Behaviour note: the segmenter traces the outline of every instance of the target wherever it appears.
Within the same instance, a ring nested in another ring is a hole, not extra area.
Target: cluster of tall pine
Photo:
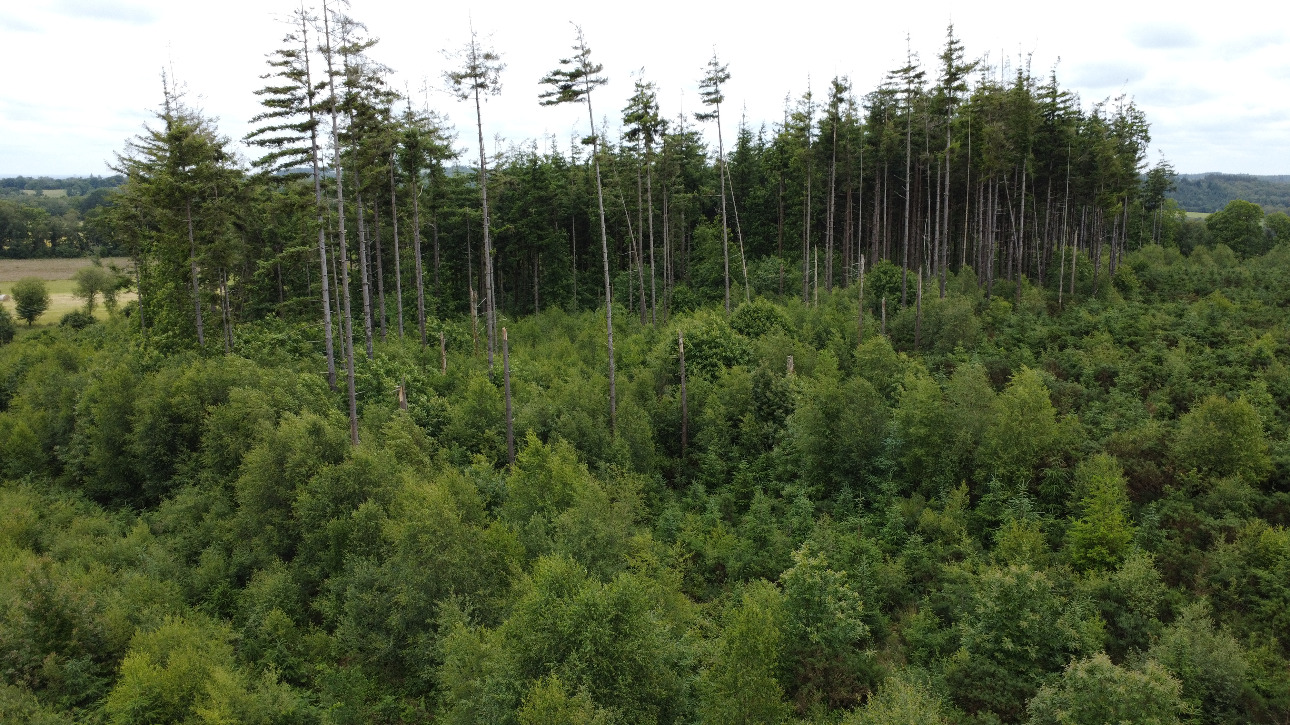
[[[715,54],[699,72],[701,111],[668,117],[660,110],[656,86],[641,72],[615,126],[598,121],[592,93],[606,81],[579,26],[570,56],[542,79],[541,105],[584,104],[589,126],[575,130],[565,153],[555,137],[489,149],[485,99],[502,92],[503,56],[471,29],[442,81],[452,94],[473,106],[474,144],[464,153],[453,125],[422,96],[396,91],[366,25],[325,1],[320,8],[294,11],[280,48],[268,53],[261,112],[245,141],[258,155],[248,166],[170,77],[154,124],[128,143],[114,167],[127,178],[109,215],[119,242],[136,258],[141,328],[166,346],[207,345],[213,320],[226,351],[233,345],[234,322],[271,316],[322,321],[330,385],[344,369],[355,444],[354,346],[371,359],[374,339],[410,335],[431,346],[437,319],[469,312],[476,347],[485,349],[491,366],[498,348],[499,315],[539,312],[546,306],[606,309],[610,421],[615,422],[613,302],[650,325],[707,300],[775,296],[798,295],[809,304],[823,291],[870,282],[882,304],[921,305],[924,288],[943,297],[948,273],[971,268],[988,296],[1001,278],[1020,300],[1023,281],[1055,290],[1059,306],[1071,293],[1080,258],[1093,267],[1094,290],[1133,246],[1158,239],[1174,172],[1165,162],[1146,172],[1148,123],[1131,99],[1122,96],[1086,107],[1051,74],[1038,77],[1026,57],[996,64],[969,59],[951,27],[936,62],[925,66],[913,53],[875,89],[861,96],[845,76],[786,100],[781,122],[755,127],[743,117],[728,153],[721,114],[731,70]],[[705,143],[704,129],[715,130],[716,149]]]

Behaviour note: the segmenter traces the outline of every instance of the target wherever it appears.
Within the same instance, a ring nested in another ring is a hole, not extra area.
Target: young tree
[[[335,67],[337,49],[333,46],[332,23],[332,12],[324,0],[323,7],[324,44],[321,49],[327,66],[327,79],[329,95],[326,102],[331,121],[331,132],[333,148],[333,170],[335,174],[336,188],[338,235],[340,247],[342,275],[344,338],[343,342],[345,350],[348,406],[351,445],[359,445],[354,369],[352,317],[349,278],[349,261],[345,222],[343,189],[344,185],[338,112],[339,99],[335,88],[335,78],[344,71]],[[338,20],[343,23],[349,20],[343,16],[338,16]]]
[[[627,125],[626,140],[643,144],[646,175],[646,202],[648,210],[648,241],[649,247],[651,324],[657,324],[657,296],[655,267],[654,214],[652,184],[654,162],[653,153],[654,144],[661,138],[666,129],[666,123],[659,115],[655,83],[636,80],[635,93],[624,110],[623,122]]]
[[[561,67],[551,71],[541,79],[541,83],[551,88],[540,95],[540,105],[551,106],[568,103],[585,103],[588,112],[591,134],[584,142],[590,141],[595,172],[601,237],[606,310],[608,361],[608,376],[611,430],[616,428],[616,408],[615,363],[613,339],[612,298],[603,187],[600,165],[599,139],[596,133],[591,93],[594,88],[604,85],[608,81],[602,74],[603,66],[590,61],[590,51],[581,27],[575,24],[576,39],[573,47],[574,55],[560,60]]]
[[[496,323],[496,296],[494,288],[494,258],[490,227],[487,162],[482,127],[481,97],[499,94],[501,90],[500,75],[505,66],[495,51],[482,45],[472,25],[470,29],[470,38],[466,45],[457,53],[458,69],[444,73],[452,91],[458,99],[465,101],[474,100],[479,152],[479,174],[482,209],[482,221],[484,252],[484,286],[488,343],[487,354],[489,367],[493,367]]]
[[[713,56],[708,63],[706,73],[699,83],[701,101],[703,105],[713,107],[712,111],[695,113],[695,119],[701,121],[715,120],[717,127],[719,145],[718,150],[718,160],[721,196],[721,216],[724,272],[724,305],[727,316],[731,311],[728,230],[726,200],[726,179],[724,149],[720,113],[720,104],[725,100],[720,87],[730,79],[727,65],[721,65],[715,51]]]
[[[313,81],[310,59],[309,28],[316,19],[307,12],[303,5],[291,15],[292,30],[284,37],[284,47],[271,53],[267,64],[274,70],[262,77],[278,79],[256,92],[266,110],[251,119],[251,123],[265,123],[245,137],[253,144],[267,149],[267,153],[253,163],[266,171],[282,172],[307,162],[311,170],[320,272],[320,286],[328,385],[333,390],[337,388],[326,237],[326,208],[323,197],[318,132],[318,93],[325,85]]]
[[[34,277],[28,277],[19,280],[12,285],[10,291],[15,303],[15,309],[19,318],[26,320],[29,326],[48,309],[50,302],[50,297],[46,283],[41,279]]]

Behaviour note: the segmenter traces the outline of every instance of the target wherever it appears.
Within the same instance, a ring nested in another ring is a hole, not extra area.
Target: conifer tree
[[[712,111],[695,113],[695,119],[701,121],[715,121],[717,126],[718,142],[718,159],[721,195],[721,217],[724,273],[724,305],[727,316],[731,313],[730,296],[729,242],[726,202],[726,178],[724,148],[721,124],[720,105],[725,99],[720,87],[730,79],[727,65],[721,65],[715,51],[707,66],[707,71],[699,83],[701,103],[706,106],[713,107]]]
[[[570,103],[586,103],[591,133],[583,142],[590,141],[595,172],[602,245],[602,256],[606,310],[610,419],[611,429],[616,430],[616,398],[612,311],[612,295],[603,187],[600,164],[600,142],[596,130],[591,95],[592,90],[607,83],[607,79],[601,74],[604,66],[591,62],[590,51],[581,27],[574,24],[576,36],[573,56],[559,60],[561,67],[551,71],[541,79],[541,83],[551,87],[540,95],[540,102],[544,107]]]
[[[291,14],[292,28],[283,40],[284,46],[269,55],[268,65],[275,70],[261,78],[278,80],[256,92],[266,110],[251,119],[251,123],[265,123],[246,136],[248,141],[269,151],[254,163],[266,171],[284,172],[305,163],[309,165],[314,192],[324,337],[328,384],[333,391],[336,387],[336,376],[327,255],[325,213],[321,180],[318,133],[318,93],[325,85],[313,81],[309,40],[309,27],[315,20],[302,5]]]
[[[474,100],[479,150],[479,174],[482,209],[482,222],[484,253],[484,283],[486,322],[488,341],[487,352],[489,368],[493,366],[496,324],[496,293],[494,289],[494,260],[489,209],[487,160],[482,129],[481,97],[500,94],[500,73],[505,67],[496,51],[482,45],[472,25],[470,29],[470,39],[458,53],[459,69],[445,73],[445,77],[455,95],[462,101]]]

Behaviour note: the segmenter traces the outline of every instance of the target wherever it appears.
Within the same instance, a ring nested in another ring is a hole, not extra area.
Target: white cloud
[[[1058,79],[1090,102],[1124,91],[1135,97],[1153,125],[1153,147],[1185,170],[1222,170],[1290,174],[1290,136],[1267,116],[1290,118],[1290,96],[1266,91],[1290,72],[1280,54],[1277,32],[1251,32],[1239,18],[1210,17],[1159,24],[1157,10],[1097,0],[1077,14],[1021,0],[1001,0],[987,11],[959,17],[951,0],[928,0],[917,7],[825,3],[774,14],[765,8],[662,0],[648,7],[573,0],[538,3],[513,0],[436,5],[379,0],[355,0],[351,11],[382,39],[372,54],[395,69],[394,86],[417,94],[424,78],[437,86],[446,63],[439,50],[461,45],[469,22],[492,37],[507,64],[503,94],[485,105],[485,137],[517,142],[554,135],[565,149],[572,134],[586,135],[586,114],[574,108],[538,107],[538,78],[567,53],[573,36],[568,20],[578,19],[612,83],[595,95],[597,117],[616,121],[631,90],[632,73],[644,65],[646,77],[658,83],[663,112],[672,119],[697,109],[696,81],[714,46],[731,68],[725,134],[731,136],[743,109],[752,125],[781,120],[785,96],[799,97],[809,83],[819,95],[834,74],[850,75],[859,94],[869,91],[904,60],[906,32],[931,74],[951,17],[970,57],[1006,58],[1013,67],[1026,53],[1040,76],[1061,56]],[[0,173],[97,173],[160,101],[160,69],[171,65],[228,137],[241,138],[255,112],[265,54],[277,47],[286,29],[274,19],[291,12],[295,0],[225,0],[219,7],[154,0],[65,0],[49,5],[32,4],[0,14],[0,43],[13,58],[40,58],[38,73],[12,73],[0,88]],[[468,141],[474,109],[432,89],[429,103],[447,113]],[[1230,137],[1188,132],[1197,123],[1218,123],[1231,131]],[[1104,18],[1115,16],[1126,33],[1108,32]],[[1244,101],[1257,96],[1265,105],[1250,108]]]

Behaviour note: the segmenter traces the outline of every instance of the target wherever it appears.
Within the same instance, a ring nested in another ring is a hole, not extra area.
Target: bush
[[[791,332],[788,318],[779,307],[764,300],[759,299],[741,305],[736,309],[731,318],[730,325],[736,332],[750,338],[757,338],[776,330]]]
[[[14,320],[11,314],[4,305],[0,305],[0,345],[6,344],[12,341],[16,333]]]
[[[64,315],[59,323],[61,327],[69,327],[75,330],[81,330],[95,323],[95,319],[92,314],[82,310],[74,310]]]

